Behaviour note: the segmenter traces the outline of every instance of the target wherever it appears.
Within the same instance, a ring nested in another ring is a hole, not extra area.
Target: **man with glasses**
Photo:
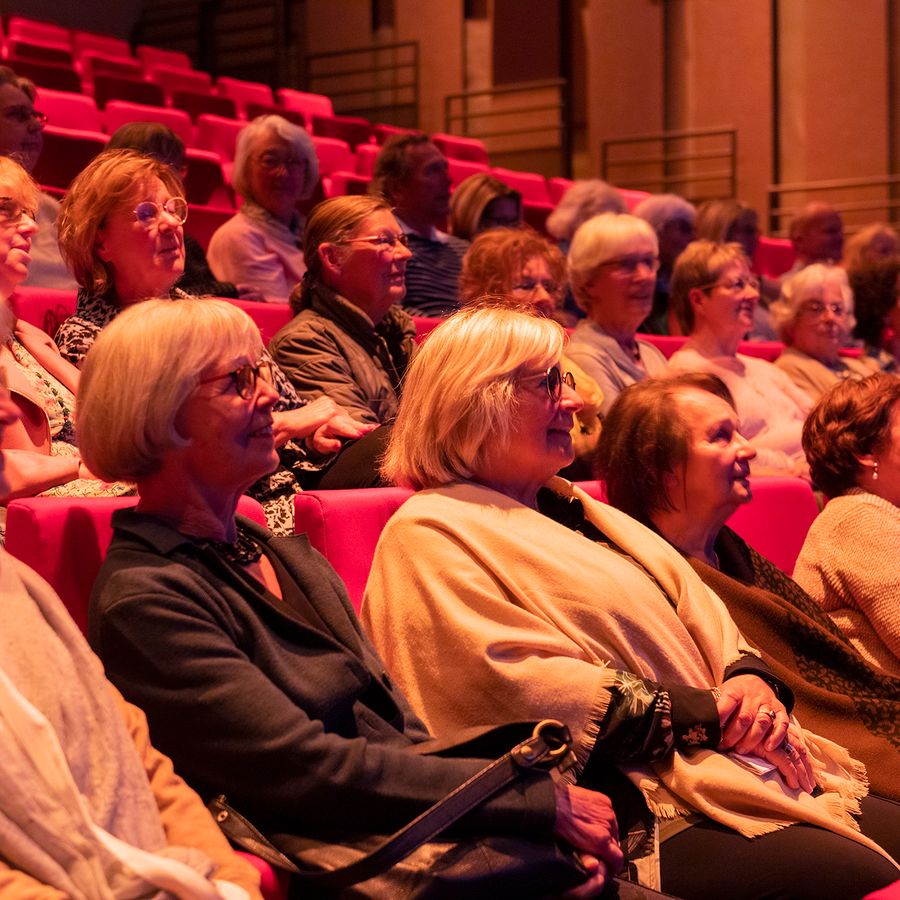
[[[406,269],[406,295],[403,305],[413,315],[432,317],[445,317],[459,308],[459,281],[463,257],[470,243],[441,231],[448,217],[451,186],[447,160],[438,148],[423,134],[395,136],[386,143],[375,162],[374,176],[371,187],[372,193],[382,194],[393,207],[397,219],[407,236],[412,254]]]
[[[43,147],[43,129],[48,117],[34,108],[36,89],[30,80],[17,76],[10,67],[0,66],[0,155],[11,157],[31,174],[36,166]],[[31,260],[25,285],[51,288],[74,289],[76,285],[60,255],[57,240],[56,221],[59,209],[59,201],[41,191],[36,218],[38,229],[32,240],[30,252]]]

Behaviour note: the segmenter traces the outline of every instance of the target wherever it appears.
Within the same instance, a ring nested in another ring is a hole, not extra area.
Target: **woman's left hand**
[[[341,448],[339,443],[320,449],[323,440],[317,436],[321,431],[324,439],[335,437],[355,439],[374,429],[376,425],[367,425],[354,421],[343,407],[334,402],[331,398],[324,396],[295,409],[272,413],[275,444],[278,448],[291,439],[307,439],[312,449],[324,454],[330,454]]]
[[[722,733],[718,750],[733,750],[739,753],[753,753],[761,744],[767,751],[773,751],[783,742],[790,721],[788,713],[770,685],[756,675],[744,674],[727,679],[720,687],[720,697],[716,702]]]
[[[331,418],[306,439],[308,446],[320,455],[327,455],[339,452],[346,440],[356,440],[377,428],[378,424],[366,424],[358,422],[345,413]]]

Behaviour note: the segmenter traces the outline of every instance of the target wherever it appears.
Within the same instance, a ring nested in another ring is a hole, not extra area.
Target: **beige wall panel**
[[[889,171],[888,98],[886,12],[886,0],[782,0],[779,4],[780,28],[781,110],[780,181],[789,182],[882,175]],[[883,189],[857,190],[820,197],[831,201],[877,199],[885,194]],[[872,218],[877,215],[861,214],[848,220],[849,225]],[[791,202],[799,202],[804,198],[793,195]]]

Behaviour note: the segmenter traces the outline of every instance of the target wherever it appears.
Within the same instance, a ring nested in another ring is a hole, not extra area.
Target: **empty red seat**
[[[623,199],[629,212],[633,211],[636,206],[645,199],[652,195],[649,192],[638,190],[622,188],[617,188]]]
[[[132,58],[131,45],[126,40],[110,35],[86,31],[74,30],[72,34],[72,44],[78,57],[87,52],[95,52],[111,57]]]
[[[491,171],[492,175],[508,186],[520,192],[524,200],[528,200],[546,204],[551,202],[546,179],[542,174],[518,171],[504,168],[494,167]]]
[[[737,351],[745,355],[763,359],[772,362],[778,359],[784,349],[784,344],[777,341],[741,341],[738,346]]]
[[[204,205],[189,203],[188,218],[184,226],[186,233],[199,242],[205,252],[208,248],[210,240],[215,231],[235,214],[235,210]]]
[[[21,16],[11,16],[8,21],[6,33],[9,38],[23,38],[27,40],[34,40],[71,47],[72,43],[72,35],[68,29],[58,25]]]
[[[382,123],[373,126],[373,136],[376,143],[380,145],[384,144],[387,139],[396,135],[411,134],[422,134],[419,130]]]
[[[276,91],[276,99],[278,104],[284,108],[302,113],[305,116],[308,128],[313,115],[334,116],[334,111],[331,99],[323,95],[299,91],[287,88],[281,88]]]
[[[93,131],[59,128],[49,125],[44,130],[44,143],[43,150],[33,173],[35,180],[40,184],[66,189],[77,174],[81,172],[94,157],[104,149],[109,137],[102,133]]]
[[[270,303],[226,298],[229,302],[245,311],[253,320],[259,329],[264,344],[268,344],[272,337],[293,317],[293,313],[288,305],[281,303]]]
[[[35,287],[19,286],[10,298],[10,306],[18,318],[41,329],[50,336],[54,337],[59,327],[65,319],[74,314],[76,301],[76,291]]]
[[[484,163],[448,158],[448,168],[452,186],[454,189],[464,180],[473,174],[486,173],[490,171],[488,166]]]
[[[430,332],[444,321],[440,318],[417,316],[412,316],[416,329],[416,341],[420,343]]]
[[[161,106],[152,106],[120,100],[111,100],[106,104],[104,115],[107,133],[112,134],[123,125],[135,122],[157,122],[165,125],[178,135],[187,147],[193,143],[193,128],[189,115],[182,110]]]
[[[355,167],[355,157],[349,146],[345,141],[334,138],[320,137],[313,135],[312,139],[315,146],[319,164],[320,176],[325,176],[338,171],[353,172]]]
[[[238,79],[224,76],[220,76],[216,82],[218,93],[233,100],[238,112],[242,118],[252,118],[248,111],[248,104],[258,104],[271,107],[275,106],[275,101],[272,89],[268,84]]]
[[[101,119],[93,98],[84,94],[52,90],[44,87],[38,89],[35,102],[37,107],[48,116],[49,123],[57,127],[101,131]]]
[[[355,171],[360,175],[368,177],[373,176],[375,161],[381,149],[378,144],[368,143],[357,144],[355,151],[356,162]]]
[[[547,179],[551,202],[557,205],[569,188],[575,184],[573,180],[561,177],[552,177]]]
[[[372,136],[372,127],[370,122],[366,119],[359,117],[312,115],[312,132],[318,136],[335,138],[346,141],[351,148],[361,144],[368,144]]]
[[[368,188],[371,181],[371,177],[358,174],[354,172],[338,171],[328,175],[325,190],[326,197],[350,195],[363,195],[368,193]]]
[[[209,94],[213,93],[211,76],[207,72],[160,64],[149,65],[145,70],[147,77],[152,81],[162,87],[168,98],[176,91],[190,91]]]
[[[235,103],[231,98],[218,96],[209,93],[189,90],[175,90],[170,97],[170,103],[172,107],[185,111],[195,123],[200,115],[208,114],[237,120],[237,111]]]
[[[555,205],[551,202],[546,202],[527,199],[523,199],[523,218],[525,223],[540,233],[546,235],[546,221],[550,214],[555,209]]]
[[[98,107],[102,109],[109,100],[122,100],[152,106],[165,106],[165,96],[162,89],[158,84],[138,78],[102,73],[95,76],[93,83],[93,94]]]
[[[481,163],[489,166],[489,157],[484,143],[477,139],[442,133],[436,133],[431,136],[432,142],[449,158]]]
[[[246,106],[246,116],[249,121],[263,115],[278,115],[287,120],[303,128],[307,128],[307,120],[305,116],[302,112],[295,110],[290,110],[276,105],[264,104],[253,102],[249,102]]]
[[[44,63],[11,55],[2,62],[14,70],[18,76],[29,78],[36,86],[73,93],[82,93],[82,80],[72,65],[49,63]]]
[[[225,177],[221,157],[217,152],[198,148],[187,148],[185,158],[187,171],[184,179],[186,198],[190,203],[226,211],[231,214],[235,206],[233,192]]]
[[[207,114],[198,116],[195,142],[196,148],[208,150],[218,153],[221,158],[223,167],[227,166],[230,172],[230,165],[233,161],[237,136],[244,127],[246,123],[240,120]]]
[[[80,69],[84,82],[92,83],[98,74],[107,74],[143,80],[143,70],[139,62],[129,57],[114,56],[97,51],[88,51],[81,55],[79,59]]]
[[[15,57],[42,62],[54,63],[74,66],[74,57],[71,48],[67,46],[23,38],[8,38],[4,50],[4,55],[8,57]]]
[[[760,274],[775,278],[780,276],[789,270],[795,263],[795,251],[790,241],[785,239],[761,237],[754,254],[753,263],[754,270]]]
[[[637,338],[652,344],[668,359],[683,346],[687,339],[687,336],[673,335],[664,335],[644,334],[638,333]]]
[[[156,65],[163,65],[172,68],[181,68],[189,70],[193,68],[191,60],[187,53],[168,49],[160,48],[149,45],[138,45],[135,51],[135,56],[146,69]]]

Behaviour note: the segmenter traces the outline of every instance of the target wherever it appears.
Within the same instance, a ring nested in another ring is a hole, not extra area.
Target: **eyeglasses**
[[[27,216],[33,220],[36,220],[36,212],[35,210],[24,207],[10,197],[0,197],[0,222],[14,225],[19,224],[22,220],[23,216]]]
[[[513,291],[531,295],[535,293],[539,287],[543,288],[546,293],[551,296],[557,296],[561,288],[557,283],[549,279],[543,279],[523,278],[520,282],[514,285],[512,289]]]
[[[544,374],[532,377],[539,378],[540,382],[539,386],[545,386],[549,397],[550,401],[555,404],[559,403],[562,395],[562,384],[567,385],[571,390],[575,390],[576,385],[574,377],[571,372],[562,372],[559,366],[552,366]]]
[[[409,245],[408,235],[402,232],[392,233],[385,233],[382,234],[355,238],[348,238],[334,243],[348,244],[357,243],[369,243],[380,252],[394,252],[398,243],[407,249]]]
[[[271,385],[273,381],[271,364],[265,362],[261,362],[255,365],[245,364],[230,372],[217,375],[201,380],[198,384],[203,385],[220,379],[231,378],[237,393],[243,400],[252,400],[255,395],[259,378],[265,383]]]
[[[7,107],[3,112],[4,117],[13,121],[23,124],[30,122],[33,118],[42,127],[48,123],[48,116],[42,112],[25,105]]]
[[[299,168],[305,168],[308,164],[305,158],[291,155],[287,156],[282,156],[276,153],[270,152],[266,152],[257,157],[257,160],[262,167],[268,171],[274,171],[282,167],[287,170]]]
[[[179,225],[183,225],[188,217],[188,205],[185,199],[181,197],[174,197],[162,204],[147,200],[140,203],[134,208],[134,214],[136,219],[144,228],[149,229],[157,224],[163,211]]]
[[[842,303],[827,303],[817,300],[805,302],[798,311],[802,314],[807,314],[816,317],[822,316],[829,309],[835,318],[843,318],[846,314],[846,310]]]
[[[748,287],[754,291],[759,293],[760,283],[759,279],[752,275],[745,278],[740,276],[729,281],[716,281],[700,286],[700,290],[707,291],[712,290],[719,287],[733,293],[743,293]]]
[[[661,265],[657,256],[646,254],[648,255],[631,255],[614,258],[601,263],[597,268],[612,267],[625,275],[634,276],[642,265],[652,273],[656,273]]]

